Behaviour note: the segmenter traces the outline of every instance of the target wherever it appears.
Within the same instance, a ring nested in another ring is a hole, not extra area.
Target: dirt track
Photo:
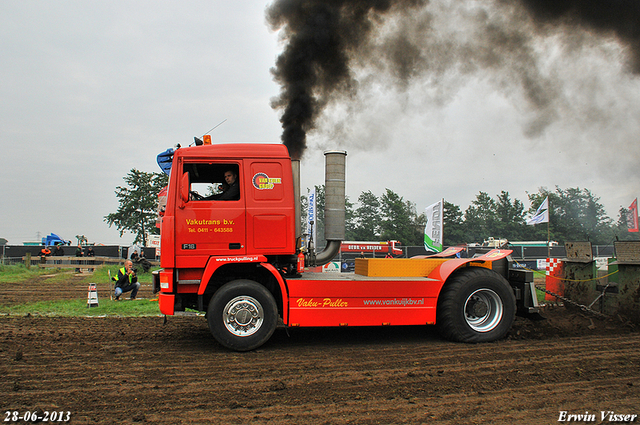
[[[0,396],[3,420],[7,418],[6,411],[71,411],[71,424],[152,423],[162,424],[191,423],[385,424],[396,423],[480,424],[489,423],[522,424],[557,424],[561,410],[571,414],[595,414],[595,421],[577,421],[581,423],[601,423],[601,411],[640,415],[640,334],[618,320],[604,321],[558,307],[545,311],[546,320],[535,322],[519,318],[506,340],[490,344],[468,345],[444,342],[431,327],[313,329],[277,330],[273,338],[257,351],[245,353],[228,352],[212,340],[203,317],[170,317],[165,325],[162,317],[142,318],[90,318],[0,317]],[[45,279],[27,284],[0,284],[0,304],[31,301],[36,286],[49,298],[78,296],[86,299],[86,286],[70,277],[66,290],[47,290]],[[140,295],[150,297],[149,288],[143,288]],[[100,300],[108,300],[108,294],[100,293]]]

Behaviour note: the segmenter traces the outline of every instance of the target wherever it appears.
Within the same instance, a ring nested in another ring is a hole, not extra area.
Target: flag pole
[[[547,223],[547,243],[548,253],[547,258],[551,258],[550,255],[550,218],[549,221]]]
[[[547,243],[548,253],[547,258],[551,258],[550,253],[550,217],[551,215],[550,202],[548,202],[547,207],[547,216],[548,220],[547,221]]]

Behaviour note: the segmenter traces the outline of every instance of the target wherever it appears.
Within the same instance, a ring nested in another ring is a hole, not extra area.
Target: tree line
[[[574,188],[564,189],[556,186],[555,190],[540,188],[537,193],[526,193],[531,207],[525,210],[523,202],[510,196],[509,192],[503,191],[494,197],[481,190],[464,212],[459,206],[445,200],[443,221],[444,231],[443,245],[449,246],[476,242],[480,243],[491,237],[517,241],[556,241],[561,244],[567,241],[587,241],[600,245],[609,245],[615,240],[639,240],[638,233],[630,233],[627,228],[628,208],[620,207],[616,221],[607,216],[600,199],[587,189]],[[404,246],[422,246],[424,240],[425,214],[418,212],[415,203],[405,199],[390,189],[386,189],[379,197],[369,191],[362,192],[355,203],[346,200],[346,239],[357,241],[399,240]],[[548,228],[546,223],[535,225],[526,225],[527,218],[533,215],[538,207],[548,196],[550,221]],[[318,210],[317,246],[323,246],[323,228],[324,186],[316,186]],[[306,215],[307,196],[302,196],[303,223]]]
[[[526,224],[526,219],[532,215],[545,198],[549,198],[550,221],[549,228],[549,239],[561,243],[568,241],[587,241],[601,245],[611,244],[613,240],[639,240],[639,233],[628,233],[627,222],[629,210],[621,206],[616,221],[607,216],[599,198],[588,189],[556,187],[554,191],[541,187],[537,193],[526,193],[531,207],[526,210],[521,200],[511,198],[508,192],[504,191],[492,198],[487,192],[479,192],[464,212],[459,206],[444,200],[444,245],[448,246],[483,241],[489,237],[504,238],[510,241],[547,240],[547,223],[531,226]],[[370,191],[362,192],[355,203],[346,198],[346,240],[361,241],[399,240],[404,246],[422,246],[424,240],[425,214],[418,211],[415,203],[405,199],[387,187],[379,197]],[[148,234],[158,234],[159,230],[156,226],[158,194],[168,183],[168,176],[162,173],[151,173],[140,171],[134,168],[123,178],[127,186],[117,186],[115,193],[119,203],[119,209],[103,218],[110,226],[115,225],[122,235],[127,230],[136,236],[134,242],[145,244]],[[317,247],[324,247],[324,185],[316,186],[317,220]],[[302,222],[306,223],[308,196],[304,194],[301,198]]]

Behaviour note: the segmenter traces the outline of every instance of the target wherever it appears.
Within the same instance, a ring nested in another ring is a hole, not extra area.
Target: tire
[[[207,312],[207,318],[210,331],[215,339],[226,348],[237,351],[248,351],[260,347],[272,336],[277,324],[278,313],[276,303],[271,293],[263,286],[254,281],[248,280],[235,280],[221,287],[214,295],[209,304]]]
[[[515,318],[516,302],[513,291],[506,279],[492,270],[476,267],[469,267],[457,271],[445,284],[438,300],[436,316],[436,325],[441,335],[449,340],[468,343],[474,343],[494,341],[503,338],[511,328]]]

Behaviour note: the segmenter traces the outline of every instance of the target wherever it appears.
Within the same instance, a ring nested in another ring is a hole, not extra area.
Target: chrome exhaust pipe
[[[300,195],[301,191],[300,186],[301,186],[300,173],[300,160],[291,160],[292,167],[293,181],[294,194],[295,222],[295,233],[296,249],[300,248],[299,244],[301,240],[302,236],[301,213]]]
[[[315,261],[311,258],[314,266],[320,266],[328,263],[337,255],[340,249],[341,243],[345,238],[346,231],[345,227],[346,211],[345,207],[346,169],[346,158],[347,152],[339,150],[325,151],[325,211],[324,215],[325,237],[327,244],[323,251],[319,253],[315,256]]]

